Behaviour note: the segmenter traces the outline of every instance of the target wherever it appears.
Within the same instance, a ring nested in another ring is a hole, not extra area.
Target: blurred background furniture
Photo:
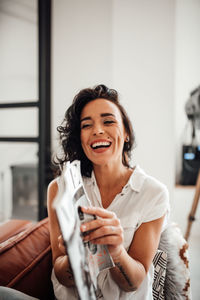
[[[49,300],[54,299],[53,287],[51,282],[52,260],[48,222],[47,218],[35,224],[29,221],[21,220],[11,220],[5,223],[0,226],[0,285],[16,289],[41,300]]]

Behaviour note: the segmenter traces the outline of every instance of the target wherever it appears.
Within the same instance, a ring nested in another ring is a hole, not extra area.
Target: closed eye
[[[81,129],[87,128],[91,126],[91,124],[86,124],[88,123],[84,124],[81,126]]]
[[[115,123],[115,121],[111,120],[106,120],[105,119],[104,124],[108,124],[107,125]]]

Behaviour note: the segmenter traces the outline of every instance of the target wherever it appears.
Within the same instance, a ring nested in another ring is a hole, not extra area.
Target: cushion
[[[164,292],[166,300],[176,300],[183,299],[187,300],[191,299],[190,280],[189,262],[188,251],[188,245],[186,241],[183,237],[181,231],[175,223],[171,223],[168,227],[161,235],[160,243],[159,245],[159,249],[167,253],[167,263],[166,276],[164,286]]]
[[[45,219],[31,226],[23,231],[5,241],[0,244],[0,285],[14,288],[36,298],[43,299],[54,299],[53,290],[51,281],[52,261],[50,242],[48,222],[48,219]]]
[[[167,261],[167,254],[164,252],[160,250],[158,250],[155,255],[153,260],[154,270],[154,279],[152,287],[153,299],[156,300],[163,300],[165,299],[164,292],[164,287],[166,271]]]

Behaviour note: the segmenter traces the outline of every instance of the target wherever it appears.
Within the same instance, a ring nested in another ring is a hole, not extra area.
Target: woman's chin
[[[111,159],[109,158],[97,158],[99,159],[95,158],[97,159],[89,159],[91,160],[93,165],[100,166],[105,166],[110,164],[111,163]]]

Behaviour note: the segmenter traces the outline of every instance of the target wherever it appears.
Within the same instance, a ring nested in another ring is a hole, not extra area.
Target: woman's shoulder
[[[57,195],[58,189],[58,177],[54,179],[49,183],[47,192],[48,198],[47,196],[48,200],[48,206],[50,205],[51,207],[53,200],[54,200],[56,195]]]
[[[57,192],[58,188],[58,183],[59,177],[54,178],[51,182],[50,182],[48,186],[48,190],[54,191],[55,189]]]
[[[137,166],[135,170],[135,174],[140,183],[141,189],[142,190],[148,190],[152,192],[158,193],[159,192],[167,193],[168,191],[166,185],[159,180],[153,176],[146,173],[141,167]]]

